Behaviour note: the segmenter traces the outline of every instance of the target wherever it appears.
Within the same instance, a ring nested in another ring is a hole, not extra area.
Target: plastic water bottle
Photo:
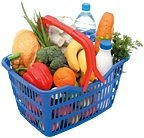
[[[90,4],[88,3],[83,3],[82,6],[82,10],[81,12],[77,17],[74,23],[77,30],[78,30],[83,33],[89,38],[93,41],[91,42],[95,42],[96,28],[95,20],[94,19],[90,11]]]
[[[112,66],[113,64],[112,60],[113,60],[111,53],[112,44],[110,40],[102,40],[100,44],[100,49],[97,55],[96,56],[97,67],[99,71],[100,71],[103,76],[107,73]]]

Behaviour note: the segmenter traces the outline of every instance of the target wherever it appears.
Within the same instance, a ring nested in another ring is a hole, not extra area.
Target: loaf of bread
[[[32,31],[26,30],[21,30],[17,32],[15,37],[13,41],[12,52],[14,54],[19,52],[21,53],[21,57],[25,66],[25,67],[29,67],[30,66],[34,63],[36,56],[37,51],[40,49],[40,46],[38,41],[35,35]]]

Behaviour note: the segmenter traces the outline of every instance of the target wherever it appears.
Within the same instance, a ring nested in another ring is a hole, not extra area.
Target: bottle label
[[[75,28],[78,30],[82,33],[86,35],[87,37],[91,39],[92,42],[95,42],[96,34],[96,30],[95,29],[83,30],[79,28]]]

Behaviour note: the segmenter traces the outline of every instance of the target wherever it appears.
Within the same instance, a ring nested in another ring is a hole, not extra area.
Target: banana
[[[80,68],[77,57],[79,51],[83,48],[82,45],[81,45],[76,41],[74,40],[73,39],[67,47],[65,53],[64,53],[67,60],[68,64],[70,67],[72,69],[77,72],[81,69]]]
[[[84,74],[85,73],[87,68],[86,63],[85,51],[83,50],[81,50],[78,55],[78,62],[82,73]]]
[[[81,50],[78,54],[78,61],[82,74],[85,74],[87,68],[86,61],[85,51],[83,50]],[[93,71],[90,78],[90,81],[94,81],[96,78],[94,75]]]

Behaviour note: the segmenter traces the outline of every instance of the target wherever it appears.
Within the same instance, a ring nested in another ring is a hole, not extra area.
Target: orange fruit
[[[62,67],[58,69],[57,69],[55,73],[54,74],[53,78],[54,84],[58,87],[69,85],[70,85],[74,86],[76,82],[76,76],[74,72],[74,71],[67,67]]]

